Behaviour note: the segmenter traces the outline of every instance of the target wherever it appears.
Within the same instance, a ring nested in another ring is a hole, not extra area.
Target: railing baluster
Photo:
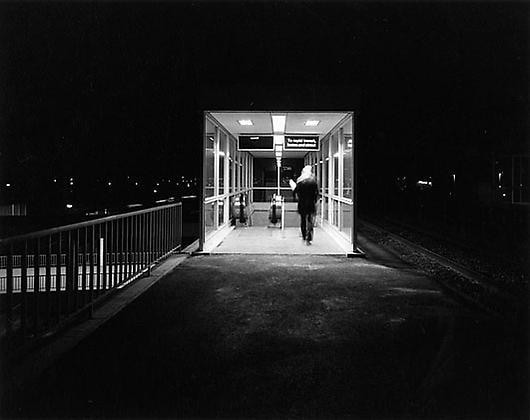
[[[78,310],[79,304],[79,273],[80,259],[79,257],[81,252],[80,243],[80,229],[76,229],[75,238],[75,242],[74,265],[74,285],[73,292],[74,304],[74,311]]]
[[[88,248],[88,227],[85,227],[83,232],[83,249],[82,256],[83,254],[82,263],[82,280],[81,301],[81,306],[84,307],[87,301],[87,278]]]
[[[97,237],[96,248],[97,252],[96,253],[97,275],[96,292],[96,297],[100,294],[102,282],[103,268],[103,255],[101,247],[101,242],[103,231],[103,226],[102,228],[103,223],[98,224],[98,233]]]
[[[73,266],[72,255],[73,251],[72,248],[73,248],[72,244],[71,231],[68,231],[67,238],[67,248],[65,253],[66,257],[66,275],[65,284],[66,300],[65,311],[67,315],[71,310],[71,293],[73,274],[72,276]]]
[[[108,261],[108,252],[109,248],[108,243],[108,225],[106,221],[103,225],[104,232],[103,235],[103,251],[102,249],[103,257],[103,265],[102,292],[105,293],[107,288],[107,279],[108,267],[107,269]]]
[[[109,251],[109,288],[110,290],[113,286],[115,271],[115,257],[116,259],[114,244],[114,221],[110,221],[110,228]]]
[[[151,268],[152,255],[153,241],[153,212],[151,211],[147,214],[149,215],[148,226],[148,273],[150,276]]]
[[[39,304],[40,282],[40,239],[36,238],[34,241],[33,268],[33,291],[32,295],[33,301],[33,331],[36,335],[39,327]]]
[[[164,254],[168,253],[170,249],[169,242],[169,210],[171,209],[164,209],[164,235],[165,245]]]
[[[181,203],[177,208],[178,215],[177,222],[178,236],[177,234],[178,245],[183,246],[182,241],[182,237],[183,233],[182,228],[183,230],[183,208]]]
[[[119,277],[118,279],[119,274],[118,270],[119,266],[119,232],[118,228],[119,224],[119,219],[115,221],[114,220],[115,230],[115,237],[113,245],[114,249],[114,270],[113,283],[115,287],[117,286],[119,282]]]
[[[128,234],[129,226],[129,218],[127,215],[124,220],[124,226],[125,248],[125,271],[124,278],[125,276],[125,281],[127,281],[129,277],[129,232]]]
[[[7,333],[10,334],[12,330],[12,326],[13,304],[13,288],[14,284],[13,271],[13,244],[10,244],[8,248],[7,262],[6,269],[6,321]]]
[[[140,254],[140,270],[142,270],[145,268],[144,261],[144,254],[145,246],[144,248],[145,234],[145,214],[142,214],[138,217],[140,218],[139,222],[140,226],[140,243],[139,247],[141,248],[139,250]]]
[[[160,209],[158,209],[157,212],[157,229],[158,247],[157,260],[159,259],[162,254],[162,245],[163,241],[162,234],[162,230],[161,226],[162,216]]]
[[[57,322],[61,321],[60,320],[62,308],[61,301],[61,294],[62,272],[62,263],[61,259],[62,247],[62,234],[60,231],[58,234],[58,239],[56,258],[56,265],[55,263],[56,268],[55,283],[56,290],[55,294],[56,298],[56,314]]]
[[[93,315],[93,302],[94,296],[93,292],[94,288],[94,277],[95,269],[94,271],[95,255],[96,250],[95,247],[95,225],[93,225],[91,230],[90,251],[90,255],[89,259],[90,265],[90,282],[89,289],[90,287],[89,296],[89,301],[90,305],[89,310],[89,316],[92,317]]]
[[[48,235],[48,238],[45,259],[46,257],[45,282],[45,292],[46,296],[45,301],[45,313],[44,317],[45,321],[45,325],[48,327],[50,323],[51,309],[51,276],[52,278],[51,269],[52,242],[52,235]]]
[[[125,247],[124,231],[125,221],[125,217],[124,217],[120,219],[120,283],[123,283],[125,280],[125,257],[124,253]]]
[[[130,218],[131,222],[131,277],[135,275],[136,273],[136,269],[135,250],[136,235],[135,228],[135,217],[133,214]]]
[[[27,271],[27,241],[24,241],[21,258],[21,303],[20,320],[22,340],[26,337],[27,320],[27,288],[28,284]]]

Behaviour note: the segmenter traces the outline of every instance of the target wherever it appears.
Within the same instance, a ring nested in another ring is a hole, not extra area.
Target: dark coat
[[[298,212],[301,214],[312,214],[316,213],[316,208],[315,206],[318,199],[319,193],[318,185],[315,179],[311,177],[298,182],[295,189],[294,188],[294,193],[297,198],[298,202]]]

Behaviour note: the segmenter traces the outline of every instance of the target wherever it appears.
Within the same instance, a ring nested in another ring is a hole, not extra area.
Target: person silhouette
[[[313,239],[314,217],[316,210],[316,203],[318,199],[319,193],[318,185],[312,173],[312,168],[310,165],[306,165],[303,169],[301,174],[296,183],[292,180],[289,181],[294,194],[297,200],[298,204],[297,208],[301,218],[300,226],[303,239],[310,246]]]

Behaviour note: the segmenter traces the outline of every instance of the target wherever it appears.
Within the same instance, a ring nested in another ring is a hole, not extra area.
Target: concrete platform
[[[522,396],[528,384],[523,362],[526,349],[517,332],[495,318],[467,309],[451,298],[434,281],[376,245],[366,244],[367,259],[309,255],[200,255],[187,258],[142,295],[58,359],[31,384],[22,388],[1,406],[1,418],[403,418],[526,418]]]
[[[346,251],[343,245],[339,243],[321,228],[315,228],[313,242],[308,246],[303,240],[299,228],[290,227],[284,229],[259,226],[243,227],[232,230],[215,248],[211,249],[210,253],[215,254],[270,254],[293,255],[345,255]]]

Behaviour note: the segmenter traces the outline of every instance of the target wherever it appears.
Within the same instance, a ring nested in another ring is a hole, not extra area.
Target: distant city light
[[[503,193],[502,196],[505,197],[506,197],[506,193]]]
[[[113,183],[109,181],[107,184],[109,186],[113,185],[111,184]]]
[[[6,183],[5,186],[7,187],[11,187],[11,184],[10,183]]]
[[[54,183],[57,183],[57,179],[55,177],[53,180]]]
[[[73,206],[72,204],[66,204],[66,208],[70,209],[74,207]]]
[[[70,181],[69,185],[73,186],[74,185],[73,181]]]
[[[154,188],[153,193],[157,193],[157,190],[155,189]]]
[[[138,182],[135,182],[135,186],[138,186],[139,185]]]
[[[456,182],[456,174],[452,174],[453,182]]]
[[[70,176],[70,182],[74,181],[73,180],[72,176],[71,178]]]

